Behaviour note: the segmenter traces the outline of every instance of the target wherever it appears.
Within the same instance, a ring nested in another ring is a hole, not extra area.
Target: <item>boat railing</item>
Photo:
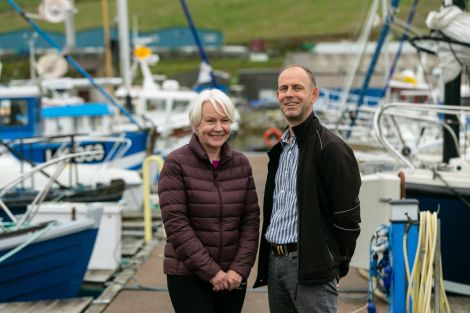
[[[70,161],[77,157],[83,157],[95,155],[99,153],[98,151],[85,151],[83,152],[73,153],[61,156],[36,166],[27,172],[23,173],[9,181],[0,187],[0,206],[14,224],[13,230],[19,229],[26,221],[31,220],[39,209],[39,208],[53,184],[56,182],[58,177]],[[39,172],[41,172],[46,168],[53,166],[53,165],[57,165],[57,166],[44,187],[36,196],[27,210],[25,214],[18,218],[12,213],[2,199],[3,196],[9,192],[19,184],[33,176]]]
[[[379,142],[395,159],[408,168],[414,169],[416,167],[412,162],[411,158],[407,157],[398,151],[386,137],[384,123],[385,117],[392,118],[399,117],[415,121],[420,121],[437,125],[442,127],[447,130],[451,137],[456,148],[456,151],[460,151],[459,141],[453,129],[443,119],[439,118],[439,114],[454,115],[458,117],[466,116],[470,116],[470,107],[466,106],[441,105],[429,104],[414,104],[399,102],[383,103],[378,107],[374,116],[373,125],[374,134]],[[394,123],[400,141],[403,141],[397,124]],[[461,119],[465,124],[467,119]]]
[[[125,138],[124,133],[117,137],[92,137],[96,140],[103,142],[115,142],[110,150],[106,155],[105,158],[96,172],[99,173],[106,168],[112,165],[112,163],[121,159],[122,159],[126,152],[131,148],[132,142],[129,138]],[[96,178],[98,178],[98,175],[96,175],[93,184],[94,186],[96,183]]]
[[[90,142],[111,143],[113,144],[108,153],[102,151],[98,154],[105,153],[104,159],[101,163],[101,169],[110,166],[114,162],[120,160],[130,148],[133,142],[128,138],[126,138],[124,133],[122,133],[118,136],[113,137],[109,136],[79,136],[75,137],[75,141],[74,148],[71,152],[79,151],[80,145],[86,142]]]
[[[55,136],[37,137],[12,140],[7,143],[11,148],[18,144],[18,149],[12,153],[21,161],[25,161],[34,165],[37,163],[27,158],[26,152],[29,151],[32,157],[34,144],[56,144],[58,145],[51,154],[45,157],[45,161],[70,153],[85,151],[94,151],[93,143],[97,143],[104,144],[109,143],[113,145],[108,149],[98,150],[99,153],[88,157],[94,159],[100,159],[97,174],[104,168],[111,167],[113,162],[116,162],[123,158],[132,145],[132,141],[128,138],[126,138],[124,133],[116,136],[72,134]],[[71,173],[69,183],[71,186],[79,182],[78,172],[75,166],[70,168]],[[85,156],[73,159],[69,162],[73,164],[81,163],[80,160],[86,160]],[[74,168],[75,168],[75,174],[73,174]]]
[[[342,135],[353,133],[352,137],[360,139],[369,137],[373,127],[372,120],[377,106],[383,99],[372,95],[365,95],[363,101],[364,105],[358,107],[357,102],[360,96],[351,92],[346,94],[343,90],[321,88],[319,96],[313,107],[315,113],[321,120],[324,125],[328,125],[328,128],[333,130]],[[351,119],[354,118],[356,122],[352,126]],[[346,102],[341,103],[342,99]]]
[[[348,93],[342,90],[329,88],[321,88],[320,91],[319,98],[320,102],[328,108],[340,109],[338,110],[342,111],[345,109],[355,109],[357,106],[357,102],[360,96],[358,94],[351,92]],[[378,105],[381,101],[382,97],[371,95],[365,95],[363,101],[366,106],[374,106]],[[340,103],[343,98],[346,100],[344,104]]]
[[[123,133],[118,137],[93,137],[94,140],[97,140],[103,142],[114,142],[114,143],[110,151],[106,156],[103,162],[103,164],[107,164],[112,161],[121,159],[127,151],[128,151],[132,144],[131,140],[125,137],[124,133]]]

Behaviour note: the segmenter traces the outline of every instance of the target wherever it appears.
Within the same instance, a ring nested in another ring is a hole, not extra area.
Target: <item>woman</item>
[[[243,154],[231,150],[227,142],[231,131],[231,124],[234,114],[234,106],[229,97],[219,90],[204,90],[193,103],[189,115],[194,134],[188,144],[172,152],[166,160],[161,172],[158,188],[162,216],[167,236],[167,242],[165,248],[164,271],[166,275],[170,297],[176,313],[187,312],[241,312],[246,290],[246,280],[254,263],[257,250],[259,231],[259,208],[250,164]]]

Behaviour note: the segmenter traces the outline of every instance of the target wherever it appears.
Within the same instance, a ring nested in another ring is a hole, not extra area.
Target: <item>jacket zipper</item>
[[[335,261],[333,253],[331,251],[327,237],[323,229],[323,226],[322,228],[322,232],[326,245],[328,253],[332,262],[334,262]]]
[[[219,235],[220,233],[219,240],[218,258],[218,262],[220,265],[221,256],[222,252],[223,236],[222,222],[223,210],[223,206],[222,199],[219,187],[217,180],[217,170],[214,170],[214,183],[216,187],[219,198],[220,207],[219,214]]]
[[[329,247],[328,242],[326,243],[327,245],[327,249],[330,257],[333,263],[334,261],[334,257]]]
[[[301,222],[301,210],[300,197],[298,184],[300,175],[299,171],[299,167],[301,155],[300,145],[298,145],[298,158],[297,163],[296,178],[296,182],[297,204],[297,265],[298,263],[297,269],[298,281],[301,277],[301,258],[300,258],[302,250],[300,246],[301,241],[300,220]]]

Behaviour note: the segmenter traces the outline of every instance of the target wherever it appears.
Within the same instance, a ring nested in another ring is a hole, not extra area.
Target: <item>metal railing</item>
[[[442,126],[449,132],[458,151],[459,151],[459,143],[456,135],[450,126],[445,121],[438,119],[438,114],[446,114],[460,116],[470,116],[470,107],[462,106],[441,105],[427,104],[415,104],[396,102],[380,105],[375,113],[373,122],[374,132],[378,140],[387,151],[397,160],[409,168],[414,169],[415,167],[411,161],[403,155],[385,138],[383,129],[382,121],[385,116],[396,117],[401,117],[412,120],[419,121],[423,121]],[[435,118],[425,115],[429,113],[436,113]],[[413,115],[412,112],[417,113]]]
[[[143,175],[144,209],[144,238],[145,242],[151,241],[153,237],[152,228],[152,220],[151,201],[150,178],[151,180],[150,174],[150,170],[149,168],[151,163],[156,163],[158,166],[158,173],[160,172],[163,166],[164,162],[163,157],[156,155],[151,155],[146,158],[143,163],[142,171]]]
[[[13,230],[19,229],[27,221],[35,215],[50,189],[57,179],[60,174],[64,169],[67,163],[74,158],[95,155],[101,152],[96,151],[85,151],[87,152],[74,153],[62,156],[41,164],[33,168],[29,171],[14,178],[5,184],[0,189],[0,206],[11,220],[15,223]],[[19,219],[13,214],[11,212],[5,203],[3,202],[1,198],[16,186],[25,180],[44,170],[44,169],[56,164],[58,165],[53,174],[49,178],[45,186],[36,196],[24,215]]]

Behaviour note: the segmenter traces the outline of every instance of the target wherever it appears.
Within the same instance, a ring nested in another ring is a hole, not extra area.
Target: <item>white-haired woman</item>
[[[231,149],[228,144],[235,107],[229,97],[218,89],[204,90],[192,104],[189,116],[194,133],[188,144],[170,153],[164,164],[160,177],[158,188],[162,216],[167,236],[167,242],[165,248],[164,271],[167,276],[168,288],[172,303],[176,313],[189,312],[241,312],[246,290],[246,281],[256,258],[259,230],[259,207],[250,164],[244,155]]]

